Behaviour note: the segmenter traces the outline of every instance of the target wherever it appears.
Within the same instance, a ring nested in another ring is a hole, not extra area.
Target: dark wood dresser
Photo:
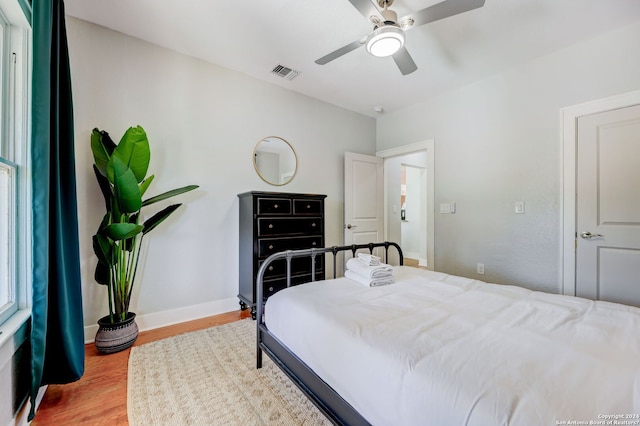
[[[281,251],[324,247],[324,195],[252,191],[239,194],[239,302],[242,310],[250,308],[252,316],[255,320],[256,298],[256,276],[261,263],[270,255]],[[273,263],[265,273],[263,294],[265,300],[271,295],[286,287],[286,260],[282,259]],[[292,271],[291,280],[292,285],[311,281],[311,265],[308,258],[293,258],[291,264]],[[316,263],[316,280],[324,279],[324,259],[322,256]]]

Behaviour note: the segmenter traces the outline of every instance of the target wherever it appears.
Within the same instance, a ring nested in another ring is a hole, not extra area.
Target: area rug
[[[267,356],[263,356],[263,369],[255,369],[255,353],[256,323],[249,318],[240,321],[184,334],[131,348],[128,371],[127,411],[130,425],[325,425],[331,424],[319,411]]]

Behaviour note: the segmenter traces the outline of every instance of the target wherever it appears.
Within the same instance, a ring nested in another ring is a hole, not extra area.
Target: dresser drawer
[[[286,276],[286,259],[280,259],[272,262],[267,268],[264,275],[265,280],[268,279]],[[305,273],[310,274],[311,266],[311,260],[309,257],[291,258],[291,276]],[[315,268],[316,272],[316,276],[324,271],[324,255],[318,255],[316,258]],[[259,267],[263,264],[262,259],[259,263]]]
[[[296,215],[318,215],[323,213],[323,201],[319,200],[315,200],[293,199],[293,213]]]
[[[313,218],[274,218],[260,218],[257,220],[258,224],[258,236],[294,235],[306,235],[323,234],[323,221],[321,217]]]
[[[258,256],[262,258],[267,257],[275,253],[286,250],[295,250],[311,248],[319,248],[323,247],[323,236],[314,236],[312,237],[263,238],[258,239]]]
[[[290,199],[267,198],[257,198],[257,215],[287,215],[291,214],[292,210],[292,205]]]

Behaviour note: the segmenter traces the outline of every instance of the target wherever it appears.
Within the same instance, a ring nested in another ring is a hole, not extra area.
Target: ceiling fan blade
[[[407,75],[417,70],[417,66],[413,60],[411,56],[405,47],[402,47],[399,51],[392,55],[393,59],[403,75]]]
[[[315,61],[316,64],[323,65],[348,53],[356,49],[362,45],[362,43],[359,39],[343,47],[320,58]]]
[[[413,19],[414,23],[413,26],[417,26],[432,22],[469,11],[483,6],[486,0],[446,0],[442,2],[426,8],[414,13],[400,19],[399,22],[409,18]]]
[[[375,5],[372,2],[372,0],[348,0],[367,20],[372,16],[378,16],[379,12]]]

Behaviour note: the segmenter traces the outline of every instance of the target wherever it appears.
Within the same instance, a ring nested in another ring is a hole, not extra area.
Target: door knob
[[[603,235],[595,233],[592,233],[588,231],[587,231],[580,233],[581,238],[588,240],[592,239],[593,238],[603,237]]]
[[[344,227],[347,229],[351,229],[357,227],[356,225],[346,224]]]

